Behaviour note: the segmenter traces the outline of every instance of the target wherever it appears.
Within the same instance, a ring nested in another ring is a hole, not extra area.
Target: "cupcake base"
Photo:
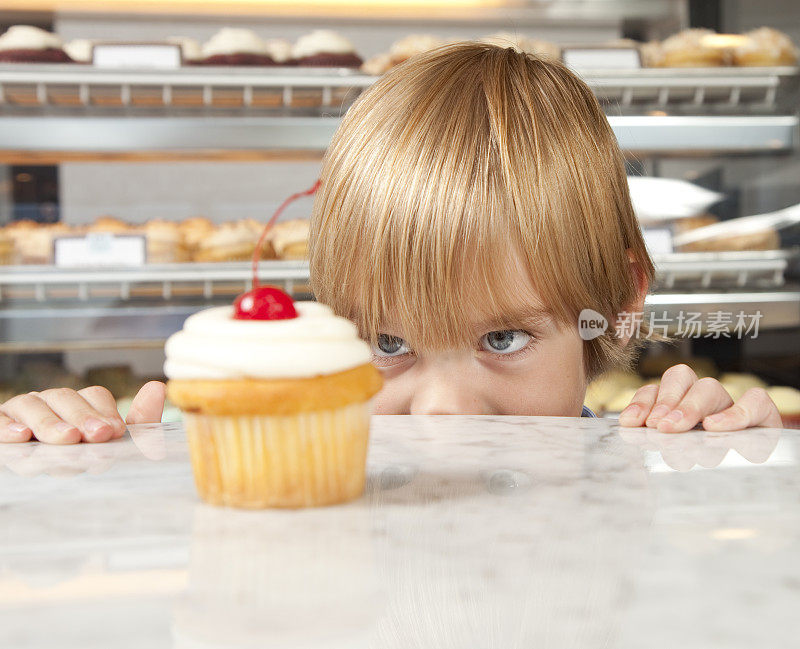
[[[191,65],[226,66],[275,66],[279,64],[269,56],[265,55],[246,53],[237,53],[235,54],[224,54],[214,55],[200,60],[192,61]]]
[[[295,508],[337,504],[360,497],[364,489],[366,456],[369,433],[370,402],[361,402],[333,409],[303,412],[284,416],[266,415],[208,415],[183,413],[196,486],[199,494],[207,503],[242,508]]]
[[[358,68],[363,64],[363,60],[358,55],[354,54],[321,53],[296,59],[295,63],[299,66],[318,67],[349,67]]]
[[[19,63],[23,62],[42,63],[70,63],[74,62],[62,49],[11,49],[0,51],[0,62],[6,62]]]

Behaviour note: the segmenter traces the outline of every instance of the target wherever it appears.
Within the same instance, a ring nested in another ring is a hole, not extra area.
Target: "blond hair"
[[[638,294],[626,250],[630,250],[650,284],[655,273],[632,208],[623,161],[614,135],[592,91],[559,62],[487,44],[460,42],[419,55],[389,72],[363,94],[347,112],[325,156],[312,218],[310,245],[311,286],[317,298],[356,323],[365,338],[374,342],[388,313],[395,316],[406,340],[419,349],[475,344],[470,329],[470,306],[479,295],[498,323],[516,324],[508,314],[519,301],[508,286],[510,252],[520,258],[547,312],[559,326],[577,327],[579,311],[590,307],[612,321]],[[612,326],[605,334],[585,343],[584,364],[588,379],[613,366],[629,365],[640,341],[621,346]]]

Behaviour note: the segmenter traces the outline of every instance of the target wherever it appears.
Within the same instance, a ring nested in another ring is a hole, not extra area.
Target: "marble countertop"
[[[373,417],[366,493],[360,500],[343,506],[301,511],[235,511],[203,505],[195,495],[184,434],[179,424],[134,426],[123,439],[108,444],[56,447],[37,444],[0,445],[0,647],[11,648],[340,648],[611,648],[616,649],[797,647],[800,625],[800,430],[758,429],[737,433],[665,435],[642,429],[620,429],[614,420],[552,417]]]

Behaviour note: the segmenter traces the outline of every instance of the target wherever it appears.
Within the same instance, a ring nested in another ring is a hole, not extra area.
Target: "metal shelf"
[[[0,352],[11,353],[102,348],[157,347],[193,313],[210,305],[229,304],[234,296],[251,287],[251,266],[247,263],[224,264],[179,264],[127,269],[57,269],[50,267],[4,267],[0,272]],[[715,282],[740,281],[744,271],[748,282],[735,289],[658,290],[647,298],[647,307],[659,319],[665,317],[677,323],[679,311],[701,313],[704,319],[716,311],[753,313],[761,311],[759,330],[800,326],[800,286],[793,284],[784,285],[783,273],[794,254],[786,251],[769,251],[762,253],[684,253],[656,258],[660,286],[673,275],[677,279],[702,278],[707,272]],[[259,264],[260,281],[277,284],[299,297],[308,297],[308,263],[272,261]],[[765,280],[773,289],[758,288]]]
[[[360,92],[377,79],[348,69],[320,70],[296,68],[216,68],[192,67],[171,71],[103,70],[81,65],[0,65],[0,150],[40,152],[89,152],[202,151],[325,150],[339,122],[339,117]],[[723,68],[698,70],[591,71],[583,76],[606,105],[610,122],[623,149],[635,152],[711,152],[744,153],[789,151],[798,144],[798,116],[775,114],[784,106],[793,114],[800,77],[797,68]]]
[[[340,121],[333,117],[134,117],[19,117],[0,117],[0,150],[24,150],[32,152],[115,152],[241,150],[325,150]],[[745,153],[789,151],[796,146],[799,120],[796,116],[698,117],[665,116],[657,117],[626,116],[610,116],[609,121],[623,150],[638,152],[696,152]]]

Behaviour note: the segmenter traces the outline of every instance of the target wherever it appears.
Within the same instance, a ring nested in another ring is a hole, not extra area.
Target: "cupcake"
[[[225,27],[215,34],[202,46],[201,57],[191,62],[198,65],[243,66],[273,66],[277,64],[270,54],[265,42],[253,31],[245,28],[233,28]]]
[[[798,50],[790,38],[784,33],[774,29],[763,27],[762,28],[744,33],[742,43],[732,49],[733,64],[737,66],[795,66],[798,61]]]
[[[787,386],[772,386],[767,389],[767,393],[776,405],[781,417],[783,426],[787,428],[800,429],[800,391],[795,388]]]
[[[0,38],[0,62],[69,63],[73,61],[64,50],[62,40],[57,35],[35,27],[26,25],[16,25],[9,28]]]
[[[355,53],[355,49],[350,41],[332,30],[316,30],[299,38],[292,49],[292,57],[296,65],[315,67],[347,67],[358,68],[363,64],[363,60]]]
[[[182,61],[185,63],[190,63],[199,60],[203,58],[202,49],[198,41],[194,38],[178,36],[171,36],[166,39],[167,43],[168,43],[180,46],[181,50]]]
[[[275,287],[259,287],[237,298],[234,306],[206,309],[187,318],[183,329],[167,340],[165,372],[168,379],[168,396],[183,412],[196,486],[201,498],[212,504],[247,508],[316,506],[345,502],[363,493],[371,400],[381,387],[382,377],[370,362],[370,351],[350,321],[334,316],[330,308],[315,302],[293,302],[290,297]]]
[[[74,62],[81,63],[89,63],[92,61],[93,53],[94,41],[87,39],[74,39],[64,44],[63,49],[66,53]]]

